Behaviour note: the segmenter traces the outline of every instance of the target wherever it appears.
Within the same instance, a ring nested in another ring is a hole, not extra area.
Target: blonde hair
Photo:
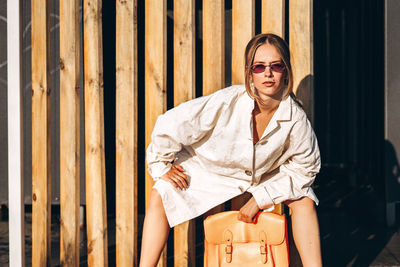
[[[256,92],[252,90],[250,86],[251,78],[251,67],[253,63],[255,54],[257,50],[261,45],[265,44],[269,44],[275,47],[281,58],[285,66],[285,82],[286,88],[284,97],[288,96],[292,93],[293,89],[293,74],[291,65],[290,60],[290,53],[288,45],[282,38],[274,34],[268,33],[260,34],[253,37],[249,42],[246,47],[245,52],[245,84],[246,90],[250,97],[254,99],[258,99]]]

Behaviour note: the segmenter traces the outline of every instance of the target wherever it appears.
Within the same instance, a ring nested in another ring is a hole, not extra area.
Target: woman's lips
[[[263,83],[265,86],[270,87],[274,85],[276,83],[272,81],[267,81]]]

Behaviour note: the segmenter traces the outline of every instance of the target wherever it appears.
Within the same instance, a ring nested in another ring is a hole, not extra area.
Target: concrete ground
[[[400,229],[383,227],[378,225],[360,224],[357,218],[353,217],[348,217],[345,212],[338,210],[330,210],[325,211],[321,210],[319,216],[321,231],[321,238],[324,266],[344,266],[348,267],[357,266],[370,266],[374,267],[383,266],[400,267]],[[8,266],[8,221],[0,221],[0,266]],[[59,266],[59,225],[55,218],[52,227],[52,266]],[[115,266],[114,257],[115,259],[115,224],[113,219],[110,219],[108,224],[110,229],[108,234],[109,242],[109,266]],[[27,213],[25,231],[26,237],[25,241],[26,251],[26,266],[31,266],[31,216]],[[86,245],[85,232],[81,231],[81,266],[87,266]],[[202,266],[202,254],[197,256],[197,266]],[[197,242],[198,249],[198,254],[202,251],[202,242]],[[169,256],[167,261],[173,264],[173,257]]]
[[[317,209],[320,225],[322,251],[324,266],[344,266],[348,267],[355,266],[395,266],[400,267],[400,206],[397,204],[397,222],[391,227],[386,226],[385,204],[377,191],[368,183],[358,183],[358,186],[353,186],[348,183],[349,179],[339,179],[340,175],[322,173],[318,178],[322,180],[316,186],[315,191],[319,197],[320,203]]]

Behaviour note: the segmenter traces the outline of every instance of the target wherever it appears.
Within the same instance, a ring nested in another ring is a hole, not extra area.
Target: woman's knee
[[[302,197],[302,198],[295,200],[289,200],[284,203],[292,210],[292,213],[301,212],[315,212],[315,204],[313,200],[308,197]]]
[[[160,208],[162,207],[163,209],[163,205],[161,197],[159,193],[156,189],[153,188],[150,196],[149,207],[149,209]]]

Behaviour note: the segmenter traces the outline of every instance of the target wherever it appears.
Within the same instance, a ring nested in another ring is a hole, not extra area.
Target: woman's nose
[[[265,69],[264,73],[265,77],[272,77],[273,75],[272,71],[270,66],[267,66]]]

